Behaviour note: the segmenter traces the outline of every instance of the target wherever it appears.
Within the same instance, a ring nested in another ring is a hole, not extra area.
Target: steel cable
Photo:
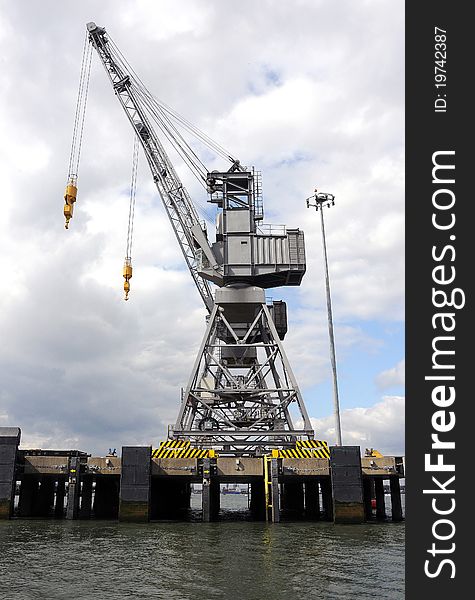
[[[79,85],[74,122],[70,156],[68,170],[68,175],[69,179],[76,179],[78,174],[79,163],[84,126],[85,118],[85,113],[89,84],[92,56],[92,46],[88,44],[88,36],[86,35],[84,43],[79,81]]]
[[[136,197],[136,186],[138,166],[138,151],[139,145],[137,135],[134,135],[133,153],[132,170],[130,190],[130,196],[129,209],[128,224],[126,250],[126,259],[132,259],[133,230],[134,226],[134,221]]]

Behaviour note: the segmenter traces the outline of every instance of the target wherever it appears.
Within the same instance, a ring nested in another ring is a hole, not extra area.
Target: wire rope
[[[132,169],[130,191],[129,211],[128,220],[126,251],[126,259],[131,259],[132,257],[133,232],[136,200],[136,188],[138,165],[138,151],[139,147],[137,135],[134,135],[133,154]]]
[[[84,42],[77,98],[70,155],[68,169],[68,180],[75,181],[78,175],[79,164],[84,127],[87,100],[92,59],[92,47],[88,42],[88,36],[86,35]]]
[[[222,146],[176,111],[160,100],[154,97],[146,87],[141,79],[114,42],[109,35],[108,40],[116,55],[115,57],[122,65],[129,74],[134,83],[137,90],[141,90],[142,94],[148,98],[149,102],[153,104],[160,110],[165,112],[182,126],[186,130],[200,140],[205,145],[219,155],[227,159],[232,163],[236,163],[236,159]]]

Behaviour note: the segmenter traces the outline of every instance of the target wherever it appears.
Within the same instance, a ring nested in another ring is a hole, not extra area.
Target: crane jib
[[[98,54],[118,99],[142,146],[156,186],[193,279],[209,313],[213,305],[213,296],[210,283],[202,278],[198,271],[198,263],[203,250],[207,256],[213,256],[208,241],[204,234],[195,208],[175,170],[147,115],[147,107],[132,85],[132,73],[127,71],[127,67],[108,42],[105,29],[90,22],[87,26],[90,42]],[[196,237],[198,227],[201,234]]]

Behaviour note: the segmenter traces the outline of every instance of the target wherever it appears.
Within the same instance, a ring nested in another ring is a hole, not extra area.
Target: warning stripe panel
[[[320,448],[322,447],[328,449],[328,444],[326,441],[320,440],[300,440],[296,442],[296,446],[298,447],[313,448]]]
[[[160,447],[160,448],[152,450],[152,458],[205,458],[209,457],[213,450],[204,450],[199,448],[191,447],[189,442],[185,442],[186,446],[167,447],[167,442],[163,442]]]
[[[323,447],[319,448],[313,448],[309,449],[305,448],[293,448],[278,450],[279,458],[316,458],[329,459],[330,457],[329,451],[326,448]]]
[[[185,448],[190,446],[191,442],[188,440],[166,440],[168,441],[161,442],[160,445],[160,449],[165,448]]]

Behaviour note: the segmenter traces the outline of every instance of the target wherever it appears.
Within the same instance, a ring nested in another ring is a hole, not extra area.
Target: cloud
[[[125,245],[133,134],[103,71],[94,56],[80,171],[78,200],[69,232],[63,230],[62,195],[66,178],[85,24],[92,19],[104,26],[151,91],[229,149],[245,163],[263,169],[266,221],[305,229],[307,249],[307,274],[300,289],[271,290],[275,300],[284,294],[289,303],[290,330],[285,342],[295,372],[305,388],[327,378],[328,353],[319,219],[303,202],[315,186],[336,194],[338,205],[325,213],[339,360],[351,361],[354,352],[381,350],[381,343],[366,331],[365,322],[374,318],[388,324],[403,319],[403,101],[404,13],[397,3],[302,0],[290,9],[286,3],[264,0],[257,12],[251,0],[238,3],[189,0],[181,2],[143,0],[131,3],[44,0],[40,2],[5,3],[0,18],[0,49],[2,56],[0,111],[2,211],[0,222],[0,269],[3,287],[0,296],[0,422],[23,427],[23,444],[78,447],[93,452],[128,443],[157,443],[175,417],[203,331],[205,314],[142,156],[139,167],[131,301],[123,303],[121,271]],[[177,169],[193,199],[205,200],[195,180],[177,163]],[[221,161],[209,160],[208,168],[227,168]]]
[[[402,387],[405,383],[405,360],[403,359],[394,367],[390,369],[384,371],[379,374],[376,378],[376,383],[379,389],[383,390],[389,388],[393,386],[402,385]]]
[[[374,448],[387,455],[404,455],[405,451],[404,436],[404,423],[405,399],[401,396],[383,396],[381,401],[370,407],[345,409],[341,413],[342,442],[346,445],[360,445],[363,452],[365,448]],[[312,425],[315,430],[317,439],[323,439],[328,441],[330,445],[336,443],[335,428],[333,415],[321,418],[311,418]]]
[[[286,352],[292,364],[299,382],[302,388],[313,386],[322,382],[330,376],[330,355],[328,331],[328,318],[326,309],[319,307],[314,309],[306,308],[298,308],[291,315],[289,329],[284,342]],[[335,327],[335,337],[338,349],[338,359],[344,361],[354,351],[370,354],[381,350],[381,341],[365,333],[363,329],[356,324],[338,323]]]

